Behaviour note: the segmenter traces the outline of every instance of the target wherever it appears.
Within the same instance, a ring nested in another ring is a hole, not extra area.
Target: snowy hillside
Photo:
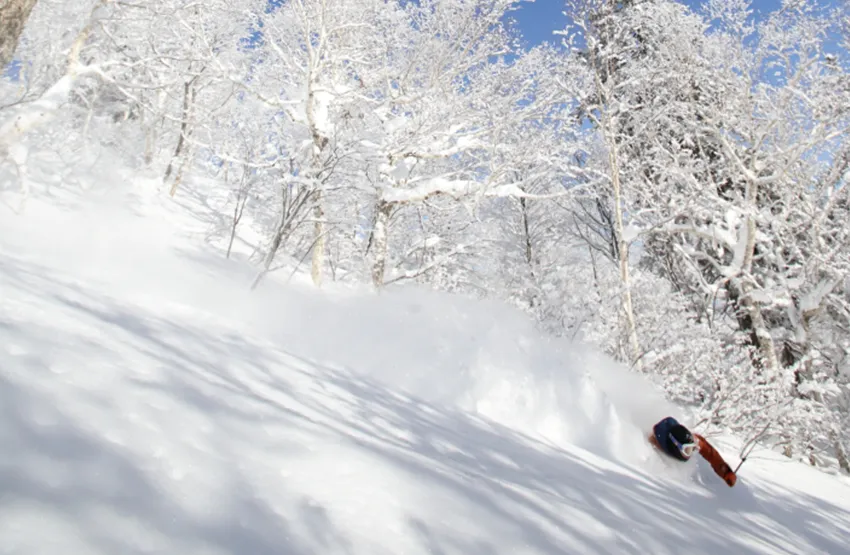
[[[849,553],[850,483],[761,451],[744,466],[738,486],[730,490],[706,468],[673,467],[659,460],[643,439],[649,424],[673,411],[652,388],[588,349],[540,338],[521,315],[502,306],[416,290],[394,289],[381,295],[333,289],[320,293],[275,275],[249,294],[253,270],[208,246],[202,187],[182,190],[174,201],[144,180],[118,174],[109,183],[132,183],[132,188],[96,187],[80,196],[61,189],[36,191],[20,213],[15,191],[0,191],[0,394],[2,398],[0,481],[0,553],[43,554],[427,554],[444,555],[628,553],[639,554]],[[735,467],[737,450],[719,440],[717,444]]]

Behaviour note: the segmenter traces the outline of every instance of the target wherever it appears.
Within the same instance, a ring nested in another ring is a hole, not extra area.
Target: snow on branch
[[[437,195],[443,195],[458,199],[468,196],[479,195],[487,197],[512,198],[522,198],[530,200],[544,200],[553,199],[575,194],[577,190],[592,187],[594,183],[584,184],[578,187],[555,193],[543,194],[535,194],[526,192],[521,186],[528,180],[495,186],[490,185],[485,181],[479,181],[462,179],[454,180],[442,177],[429,179],[412,188],[404,189],[390,186],[386,186],[380,189],[380,196],[383,201],[396,204],[405,204],[421,202]]]
[[[403,272],[384,282],[384,286],[392,284],[403,280],[414,279],[427,273],[439,267],[448,262],[457,255],[466,253],[474,243],[460,244],[449,251],[438,257],[429,263],[417,269]]]
[[[32,129],[44,124],[52,119],[67,100],[71,90],[79,78],[89,75],[104,77],[102,69],[96,65],[81,65],[79,61],[80,53],[91,31],[94,13],[99,6],[95,6],[90,14],[88,23],[78,34],[69,50],[65,74],[61,77],[38,98],[31,102],[23,105],[16,115],[0,126],[0,145],[10,146]]]

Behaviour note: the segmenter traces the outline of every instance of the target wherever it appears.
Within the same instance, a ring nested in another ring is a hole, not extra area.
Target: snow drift
[[[846,482],[794,465],[755,460],[741,484],[732,490],[711,476],[680,471],[676,482],[668,478],[675,471],[653,454],[643,439],[650,423],[674,411],[650,386],[604,357],[580,346],[541,337],[522,314],[501,305],[408,288],[374,294],[342,289],[320,292],[270,279],[256,292],[246,291],[254,275],[244,263],[226,260],[203,244],[207,228],[203,206],[181,198],[182,207],[152,193],[143,182],[124,176],[141,189],[75,197],[63,191],[33,198],[23,213],[0,217],[0,388],[4,413],[0,433],[7,455],[0,465],[0,536],[7,552],[46,553],[372,553],[839,553],[850,530]]]
[[[219,318],[250,324],[252,332],[286,346],[288,351],[320,364],[343,364],[346,370],[365,375],[395,389],[423,399],[481,415],[522,432],[540,436],[560,445],[571,444],[620,457],[642,450],[631,439],[643,437],[651,424],[667,414],[681,415],[655,388],[611,359],[582,346],[540,335],[526,315],[501,303],[477,300],[410,287],[397,287],[376,295],[368,291],[332,288],[330,294],[299,285],[283,287],[274,277],[253,293],[246,285],[254,278],[250,266],[222,259],[220,253],[194,249],[190,242],[180,240],[168,219],[151,207],[152,198],[111,191],[94,202],[67,203],[64,209],[48,205],[33,206],[26,216],[27,234],[9,233],[6,243],[24,252],[36,248],[64,271],[87,281],[96,280],[122,296],[159,304],[165,301],[203,309]],[[200,231],[198,221],[184,221],[183,231]]]

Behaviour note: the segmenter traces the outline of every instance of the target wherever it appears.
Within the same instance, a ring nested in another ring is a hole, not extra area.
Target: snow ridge
[[[251,269],[204,246],[197,214],[156,196],[139,197],[137,193],[62,203],[33,196],[24,214],[0,217],[0,392],[4,414],[0,428],[7,455],[0,465],[0,538],[7,553],[283,553],[411,554],[570,553],[841,553],[850,529],[847,482],[760,454],[731,491],[702,467],[672,466],[656,456],[643,439],[649,423],[671,410],[650,385],[586,348],[541,337],[521,314],[501,305],[401,287],[378,295],[349,290],[318,291],[270,279],[250,293]]]

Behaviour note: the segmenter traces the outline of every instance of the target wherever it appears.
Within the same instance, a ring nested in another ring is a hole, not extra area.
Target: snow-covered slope
[[[27,554],[359,554],[704,553],[846,553],[850,531],[850,488],[846,479],[827,475],[764,452],[744,465],[739,485],[730,490],[706,468],[663,463],[642,440],[650,422],[674,412],[651,387],[586,348],[541,338],[520,314],[499,305],[404,288],[379,295],[331,288],[322,292],[273,278],[252,294],[246,290],[253,276],[246,264],[226,260],[203,241],[209,219],[202,188],[180,192],[176,202],[129,174],[109,180],[115,184],[76,196],[58,188],[35,195],[18,215],[13,191],[0,192],[0,408],[0,552]],[[720,442],[732,464],[735,450]]]

